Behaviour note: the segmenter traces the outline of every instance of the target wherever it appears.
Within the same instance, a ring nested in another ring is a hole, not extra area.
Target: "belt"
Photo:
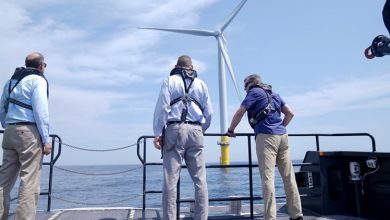
[[[32,122],[17,122],[13,123],[8,123],[8,125],[36,125],[36,123]]]
[[[200,127],[201,123],[199,122],[185,121],[184,122],[180,121],[169,121],[168,120],[167,125],[176,124],[184,123],[184,124],[199,125]]]

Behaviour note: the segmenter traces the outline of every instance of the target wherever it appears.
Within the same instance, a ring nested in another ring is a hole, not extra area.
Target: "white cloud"
[[[113,91],[100,91],[84,89],[78,89],[57,85],[51,85],[50,102],[50,111],[51,133],[55,133],[64,138],[65,143],[76,145],[90,143],[94,144],[101,143],[104,145],[112,144],[116,145],[125,144],[131,137],[136,142],[135,138],[150,131],[151,127],[150,123],[139,122],[148,117],[151,122],[152,112],[147,98],[150,94],[121,93]]]
[[[390,74],[384,74],[382,75],[370,75],[364,78],[358,78],[346,79],[320,86],[316,89],[312,91],[308,91],[302,94],[298,94],[286,97],[286,99],[293,107],[296,113],[297,117],[313,116],[317,116],[339,111],[379,108],[389,107],[390,97]]]
[[[24,9],[7,1],[3,1],[1,2],[0,3],[0,11],[2,22],[0,22],[0,29],[5,31],[1,33],[3,34],[7,34],[7,33],[16,31],[20,30],[20,27],[31,22],[31,20]]]
[[[171,1],[163,1],[157,4],[154,2],[148,6],[144,13],[137,15],[136,19],[139,23],[144,24],[164,25],[168,24],[172,27],[176,27],[186,25],[192,25],[199,20],[199,12],[202,8],[206,7],[216,1],[212,0],[206,0],[190,1],[184,2],[180,0],[173,0]]]
[[[117,100],[123,98],[127,94],[118,94],[114,92],[94,91],[85,90],[79,89],[75,89],[70,87],[66,87],[58,85],[51,85],[51,93],[50,106],[53,113],[54,117],[58,118],[58,122],[80,121],[87,122],[98,119],[101,116],[108,113],[110,110],[110,106]],[[60,117],[56,116],[60,114]]]
[[[137,30],[135,27],[141,24],[161,24],[161,18],[175,21],[175,25],[194,24],[198,21],[197,16],[202,8],[213,2],[203,0],[186,3],[186,10],[180,9],[182,2],[176,1],[145,2],[123,1],[108,2],[102,1],[100,5],[95,2],[84,2],[80,4],[75,4],[71,1],[56,2],[40,1],[38,7],[34,4],[20,2],[16,1],[11,3],[1,2],[2,20],[8,21],[0,25],[0,41],[5,42],[0,59],[5,61],[10,66],[2,66],[0,71],[5,72],[13,71],[14,66],[22,66],[24,57],[28,52],[39,51],[43,53],[49,66],[47,70],[50,79],[59,84],[63,84],[77,88],[82,85],[79,81],[83,81],[90,86],[111,86],[117,84],[129,84],[138,83],[163,74],[170,70],[167,66],[174,58],[169,54],[158,54],[154,53],[154,47],[160,40],[161,33],[148,31]],[[194,61],[199,69],[205,69],[205,64],[200,61]],[[76,11],[65,13],[58,8],[69,7]],[[82,5],[88,5],[88,9],[83,9]],[[3,76],[4,81],[9,76]],[[83,14],[74,14],[78,12]]]

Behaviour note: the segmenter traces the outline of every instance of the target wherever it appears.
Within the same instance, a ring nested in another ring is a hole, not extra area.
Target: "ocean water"
[[[111,166],[56,166],[53,171],[52,190],[51,210],[71,208],[90,207],[142,207],[143,174],[141,165],[113,165]],[[207,179],[209,191],[209,198],[219,198],[233,196],[249,196],[249,168],[210,168],[207,171]],[[162,190],[162,166],[147,166],[147,181],[146,190]],[[182,169],[181,174],[181,198],[193,198],[194,190],[192,182],[186,169]],[[148,194],[146,197],[146,208],[157,208],[161,207],[161,194]],[[254,196],[261,196],[261,186],[258,168],[253,168],[253,182]],[[41,180],[41,192],[47,192],[49,183],[49,170],[48,166],[43,166]],[[278,172],[276,170],[275,177],[276,196],[284,196],[283,185]],[[48,197],[41,194],[38,207],[39,210],[46,210],[48,206]],[[11,194],[11,198],[16,198],[19,182],[17,182]],[[228,204],[227,202],[210,202],[210,205],[219,205]],[[11,212],[16,208],[16,199],[11,203]],[[278,202],[283,202],[285,199],[279,199]],[[255,201],[255,203],[261,203],[261,201]]]

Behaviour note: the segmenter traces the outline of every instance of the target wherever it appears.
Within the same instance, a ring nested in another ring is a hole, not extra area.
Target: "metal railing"
[[[249,178],[249,196],[245,197],[209,198],[209,201],[226,201],[247,200],[250,204],[250,211],[251,217],[253,217],[254,207],[253,200],[261,200],[262,198],[253,194],[253,177],[252,168],[258,167],[258,164],[252,164],[252,147],[251,138],[255,135],[252,133],[238,133],[237,137],[247,137],[247,147],[248,162],[245,164],[219,165],[207,165],[206,168],[248,168]],[[141,136],[137,142],[137,156],[142,164],[143,172],[143,188],[142,196],[143,200],[142,207],[145,211],[146,205],[146,198],[147,194],[163,193],[161,190],[147,190],[146,184],[147,182],[147,177],[146,166],[162,166],[162,163],[154,163],[147,162],[147,139],[153,139],[155,136]],[[44,165],[49,167],[48,190],[39,194],[47,196],[47,210],[49,213],[51,209],[53,174],[54,166],[56,162],[61,154],[62,144],[62,139],[57,135],[54,134],[50,135],[52,144],[52,151],[49,162],[43,162]],[[316,146],[316,150],[320,152],[320,137],[329,137],[352,136],[367,136],[371,139],[372,152],[376,152],[376,146],[374,137],[367,133],[339,133],[335,134],[289,134],[289,136],[297,136],[304,137],[306,136],[315,137]],[[180,212],[180,203],[194,202],[194,199],[180,199],[180,177],[177,186],[178,197],[177,198],[178,209],[177,207],[178,215]],[[210,133],[204,135],[210,137],[219,137],[225,134]],[[293,166],[301,166],[316,165],[310,163],[297,163]],[[0,130],[0,134],[4,134],[4,130]],[[143,149],[141,153],[141,146],[143,143]],[[186,166],[182,164],[182,168],[186,168]],[[280,196],[279,198],[284,198],[286,197]]]
[[[259,196],[255,197],[253,191],[253,175],[252,168],[258,167],[258,164],[252,164],[252,146],[251,139],[255,135],[252,133],[237,133],[236,135],[239,137],[247,137],[247,148],[248,162],[245,164],[221,165],[206,165],[206,168],[248,168],[249,178],[249,197],[237,197],[215,198],[209,198],[209,201],[213,201],[217,202],[222,201],[228,201],[245,200],[249,201],[250,207],[250,215],[252,219],[254,215],[254,200],[259,200],[264,199]],[[162,193],[162,190],[147,190],[146,184],[147,182],[147,177],[146,166],[162,166],[163,163],[147,162],[147,139],[151,139],[155,136],[141,136],[137,142],[137,155],[139,159],[143,166],[143,191],[142,195],[143,199],[143,204],[142,209],[145,210],[146,208],[146,198],[147,194],[151,194]],[[293,136],[306,137],[314,137],[316,145],[316,150],[320,152],[320,137],[364,136],[370,137],[371,142],[372,152],[376,152],[376,147],[375,140],[373,136],[367,133],[337,133],[335,134],[289,134],[292,138]],[[194,199],[181,199],[180,196],[180,177],[177,186],[177,216],[179,220],[180,208],[180,203],[185,203],[194,202]],[[293,166],[302,166],[317,165],[319,164],[305,163],[294,163]],[[210,136],[219,137],[224,136],[224,134],[212,133],[204,134],[204,136]],[[285,196],[278,196],[275,198],[285,198]],[[141,153],[141,145],[143,142],[143,149]],[[181,168],[186,168],[186,165],[182,165]],[[300,195],[303,196],[315,196],[313,195]]]
[[[61,145],[62,141],[60,137],[59,136],[55,134],[51,134],[50,137],[51,137],[52,151],[50,155],[50,161],[46,162],[43,162],[42,165],[47,166],[49,166],[49,171],[48,186],[48,190],[44,192],[40,191],[40,195],[44,195],[47,196],[47,212],[50,212],[51,208],[52,192],[52,191],[53,169],[55,164],[59,157],[61,153]],[[0,134],[4,134],[4,130],[0,130]],[[58,147],[56,147],[56,143],[58,143]],[[56,152],[56,148],[58,149]]]

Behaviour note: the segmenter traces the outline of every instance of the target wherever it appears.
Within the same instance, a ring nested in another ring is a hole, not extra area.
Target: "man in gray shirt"
[[[168,77],[164,80],[157,103],[155,108],[153,126],[155,139],[154,144],[156,148],[162,151],[163,157],[163,170],[164,174],[163,195],[163,220],[172,220],[176,219],[176,189],[182,161],[185,160],[190,175],[194,183],[195,191],[195,207],[194,220],[206,220],[208,215],[208,195],[205,164],[203,151],[204,145],[203,134],[210,124],[212,113],[213,113],[207,87],[203,81],[197,78],[197,73],[193,68],[191,59],[188,55],[183,55],[178,58],[177,64]]]

